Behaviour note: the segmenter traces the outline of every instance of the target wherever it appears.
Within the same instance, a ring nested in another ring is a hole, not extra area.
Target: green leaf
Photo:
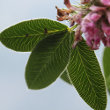
[[[71,82],[75,87],[79,94],[89,106],[96,110],[105,110],[107,101],[106,95],[106,91],[104,78],[103,76],[96,57],[93,51],[89,49],[85,42],[83,41],[77,45],[75,49],[72,50],[72,52],[70,62],[67,68],[69,73],[69,75]]]
[[[64,70],[66,67],[68,63],[70,54],[70,33],[68,32],[64,32],[62,33],[53,35],[46,38],[40,42],[32,52],[32,54],[31,54],[26,67],[26,74],[25,76],[28,87],[28,88],[33,89],[40,89],[44,88],[48,86],[56,80]]]
[[[103,62],[104,74],[105,76],[107,88],[110,94],[110,48],[106,48],[104,49]]]
[[[62,74],[60,78],[64,81],[69,84],[71,84],[70,79],[69,79],[67,71],[65,70],[63,74]]]
[[[22,22],[13,26],[12,26],[9,28],[3,31],[0,35],[0,39],[3,44],[7,47],[16,51],[18,51],[25,52],[30,51],[35,47],[37,43],[48,36],[62,31],[66,31],[67,30],[67,26],[55,21],[47,19],[34,19],[36,20],[31,20]]]

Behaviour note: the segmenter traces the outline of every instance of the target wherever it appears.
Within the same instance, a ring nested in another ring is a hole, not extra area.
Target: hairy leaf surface
[[[36,45],[37,43],[48,36],[62,31],[66,31],[67,30],[67,26],[55,21],[46,19],[37,19],[33,20],[25,21],[10,27],[2,32],[0,35],[0,39],[3,44],[7,47],[16,51],[26,52],[28,51],[32,51],[32,50]]]

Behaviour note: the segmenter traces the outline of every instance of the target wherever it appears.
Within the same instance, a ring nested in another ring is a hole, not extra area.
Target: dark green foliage
[[[105,76],[107,88],[110,94],[110,48],[106,48],[104,49],[103,62],[104,74]]]
[[[26,68],[26,80],[27,84],[30,89],[39,89],[47,87],[49,85],[57,79],[59,75],[63,72],[68,63],[70,54],[70,38],[69,40],[70,33],[68,32],[63,32],[65,33],[56,34],[48,37],[40,42],[32,52],[32,54],[31,54],[28,62]]]
[[[71,59],[69,64],[67,68],[68,70],[69,75],[71,82],[75,87],[79,94],[85,101],[88,105],[90,105],[93,109],[98,110],[105,110],[107,101],[106,95],[106,91],[104,79],[102,73],[100,69],[99,64],[93,51],[90,50],[84,41],[83,41],[79,43],[76,48],[72,50]]]
[[[0,39],[3,44],[7,47],[16,51],[26,52],[28,51],[32,51],[33,47],[35,47],[38,42],[43,39],[52,34],[58,33],[58,32],[67,30],[67,26],[64,25],[58,22],[46,19],[37,19],[35,20],[31,20],[22,22],[11,27],[3,31],[0,35]]]
[[[67,70],[65,70],[61,76],[61,79],[69,84],[71,84],[70,80],[68,76]]]
[[[89,106],[90,106],[95,110],[105,110],[107,102],[106,93],[105,83],[99,64],[95,55],[93,51],[90,50],[84,41],[80,42],[74,49],[71,48],[74,40],[74,35],[73,28],[70,29],[66,26],[58,22],[46,19],[35,19],[37,20],[33,20],[22,22],[7,29],[3,31],[0,35],[0,39],[3,44],[7,47],[16,51],[26,52],[31,51],[32,51],[27,64],[26,67],[25,74],[26,82],[28,86],[28,88],[33,89],[41,89],[46,87],[53,83],[58,77],[59,77],[69,84],[74,85],[79,94]],[[110,70],[109,66],[110,52],[110,48],[106,48],[104,52],[103,62],[106,81],[109,92],[110,92]]]

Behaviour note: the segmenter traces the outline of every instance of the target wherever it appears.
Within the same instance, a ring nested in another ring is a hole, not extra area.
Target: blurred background
[[[16,52],[5,47],[0,43],[0,110],[92,110],[80,97],[74,87],[71,86],[67,84],[60,79],[59,79],[50,86],[44,89],[35,91],[33,90],[29,90],[26,85],[24,75],[25,71],[25,67],[30,53],[24,53]],[[25,20],[29,20],[39,18],[47,18],[51,19],[56,20],[56,11],[55,7],[56,5],[60,8],[64,8],[63,0],[0,0],[0,15],[1,13],[0,20],[0,32],[6,28],[17,23]],[[102,68],[102,60],[103,45],[102,47],[101,45],[100,50],[96,51],[96,54]],[[110,100],[108,100],[107,110],[110,110]],[[75,0],[71,0],[72,3],[75,3]],[[67,21],[64,23],[68,25]],[[110,99],[110,97],[107,98]]]

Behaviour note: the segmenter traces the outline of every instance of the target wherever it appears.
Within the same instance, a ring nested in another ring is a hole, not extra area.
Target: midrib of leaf
[[[69,74],[68,68],[66,67],[67,76],[68,76],[70,83],[74,86],[70,77]]]
[[[80,55],[79,48],[77,45],[78,53],[79,56],[81,61],[84,68],[85,73],[84,71],[85,74],[86,72],[86,76],[90,84],[95,95],[95,98],[96,96],[99,100],[99,98],[95,92],[95,91],[91,82],[87,74],[85,66],[82,60],[84,58]]]
[[[46,69],[47,63],[48,65],[51,60],[53,55],[50,55],[49,58],[48,62],[42,66],[42,68],[39,72],[39,73],[43,72],[41,71],[44,70],[45,67]],[[62,40],[56,48],[54,52],[50,52],[53,54],[54,54],[62,43],[66,37],[68,33],[66,33],[64,37],[63,36]],[[32,84],[29,85],[33,85],[36,80],[38,79],[41,74],[40,74],[37,76],[36,77],[32,83]],[[64,71],[64,70],[63,69],[63,71]],[[62,72],[61,71],[61,73],[62,73]]]
[[[47,35],[53,34],[53,35],[59,32],[64,32],[68,30],[66,29],[62,29],[64,30],[60,30],[48,31],[48,29],[46,34],[44,29],[44,32],[39,32],[41,33],[37,32],[35,32],[39,34],[29,34],[28,38],[29,37],[36,36],[34,37],[38,36]],[[20,36],[16,36],[4,37],[0,37],[0,39],[6,39],[9,38],[7,39],[18,38],[24,38],[22,37],[26,38],[26,35],[25,34]]]
[[[74,31],[70,28],[68,28],[68,32],[70,32],[70,37],[69,42],[71,42],[71,46],[70,44],[71,48],[70,46],[71,49],[74,39]],[[72,84],[72,82],[69,75],[68,68],[69,63],[71,59],[71,51],[69,55],[69,60],[66,67],[65,67],[64,71],[68,72],[67,73],[68,78],[71,84],[71,85],[75,86]],[[62,75],[62,74],[61,73],[61,75]]]

